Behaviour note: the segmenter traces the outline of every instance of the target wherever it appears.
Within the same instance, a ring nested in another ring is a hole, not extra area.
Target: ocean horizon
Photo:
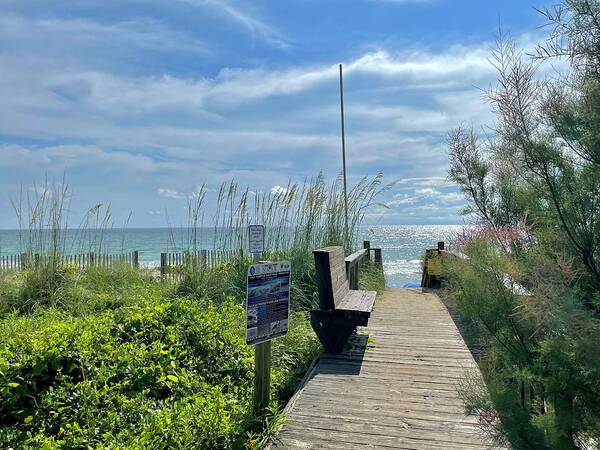
[[[365,225],[361,227],[357,239],[357,248],[365,240],[370,241],[372,247],[381,247],[386,281],[389,287],[401,287],[421,282],[421,260],[426,248],[435,247],[438,241],[450,241],[466,225],[448,224],[446,225]],[[190,241],[190,229],[185,227],[174,228],[164,227],[152,228],[118,228],[77,230],[67,228],[64,240],[64,253],[75,254],[101,250],[106,253],[123,253],[135,250],[139,251],[139,262],[144,267],[153,268],[159,265],[161,253],[186,250]],[[19,254],[25,247],[27,230],[3,229],[0,233],[0,256]],[[200,227],[198,231],[198,248],[215,249],[215,227]],[[217,228],[217,234],[225,230]]]

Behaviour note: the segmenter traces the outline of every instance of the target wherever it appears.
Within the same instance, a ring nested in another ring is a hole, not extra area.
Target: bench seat
[[[350,290],[336,306],[336,310],[346,311],[369,317],[374,305],[376,295],[376,291],[364,291],[360,290],[356,291]]]
[[[348,339],[357,326],[366,326],[374,306],[376,292],[350,289],[347,277],[344,251],[343,247],[329,247],[313,251],[315,258],[316,276],[319,294],[319,309],[311,310],[311,325],[319,338],[326,352],[334,354],[341,352]]]

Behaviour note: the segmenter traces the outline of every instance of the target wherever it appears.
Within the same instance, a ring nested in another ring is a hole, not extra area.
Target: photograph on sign
[[[256,264],[250,266],[248,270],[247,287],[247,315],[246,344],[251,345],[270,340],[287,334],[288,329],[290,282],[291,263],[286,262],[279,262]]]
[[[260,253],[264,252],[264,225],[251,225],[248,227],[249,235],[249,249],[250,253]]]

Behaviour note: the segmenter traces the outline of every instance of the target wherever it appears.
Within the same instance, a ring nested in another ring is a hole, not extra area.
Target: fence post
[[[95,266],[95,253],[90,251],[88,261],[89,259],[89,264],[92,268],[93,267]]]
[[[363,241],[363,248],[367,250],[366,255],[366,259],[370,261],[370,241]]]
[[[19,270],[23,270],[26,268],[27,264],[27,253],[21,253],[21,258]]]
[[[134,250],[132,254],[133,258],[133,265],[135,268],[139,268],[139,254],[137,250]]]
[[[358,277],[357,264],[349,261],[345,261],[345,265],[348,283],[351,290],[358,290]]]
[[[160,269],[161,277],[164,277],[166,274],[166,253],[161,253],[160,260]]]
[[[200,260],[201,270],[206,270],[208,265],[207,262],[207,255],[208,253],[206,249],[200,251]]]
[[[377,264],[382,264],[382,252],[381,248],[375,248],[374,251],[374,263]]]

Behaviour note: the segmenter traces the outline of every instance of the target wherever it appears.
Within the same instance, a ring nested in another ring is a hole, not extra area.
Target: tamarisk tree
[[[498,439],[508,439],[515,448],[596,448],[600,443],[600,0],[564,0],[561,5],[539,11],[547,22],[549,36],[533,53],[526,53],[508,38],[500,37],[490,59],[498,74],[498,84],[485,92],[496,116],[495,126],[480,136],[471,128],[462,126],[449,133],[450,179],[459,185],[469,201],[467,213],[474,217],[475,226],[457,241],[469,258],[452,264],[448,297],[472,327],[473,335],[485,349],[480,363],[491,395],[491,403],[481,397],[471,395],[471,405],[487,418],[482,425]],[[545,69],[555,61],[568,67],[557,75],[544,77]]]

